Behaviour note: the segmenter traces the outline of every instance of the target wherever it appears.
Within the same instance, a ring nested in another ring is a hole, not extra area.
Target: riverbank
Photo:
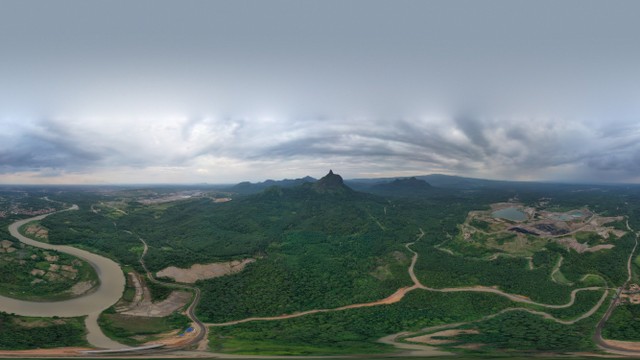
[[[69,246],[47,244],[29,238],[21,234],[19,230],[23,225],[33,221],[40,221],[53,213],[16,221],[9,226],[9,233],[21,242],[25,244],[47,250],[53,250],[73,256],[85,261],[94,268],[100,280],[100,284],[96,290],[86,295],[68,300],[39,302],[20,300],[0,295],[0,311],[24,316],[45,317],[70,317],[87,316],[85,323],[87,330],[87,339],[91,345],[101,348],[119,348],[126,347],[113,341],[104,335],[97,324],[97,319],[100,313],[118,301],[124,291],[125,283],[125,277],[119,265],[112,260],[92,253]],[[79,208],[75,205],[65,211],[77,210]]]

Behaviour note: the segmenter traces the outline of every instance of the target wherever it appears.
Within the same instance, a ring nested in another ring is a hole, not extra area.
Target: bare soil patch
[[[129,303],[121,299],[116,305],[116,312],[123,315],[151,317],[164,317],[185,306],[191,299],[191,293],[187,291],[173,291],[165,300],[158,302],[152,302],[152,297],[149,289],[141,278],[139,274],[132,272],[128,273],[129,280],[135,288],[135,295]]]
[[[23,321],[16,319],[14,319],[14,323],[23,327],[29,328],[33,328],[46,327],[50,325],[48,322],[44,321],[30,321],[32,322]]]
[[[186,305],[191,300],[191,293],[184,291],[173,291],[169,296],[169,297],[161,302],[156,303],[152,303],[149,298],[145,298],[133,307],[125,311],[121,312],[121,314],[134,316],[157,317],[163,317],[167,316]]]
[[[622,348],[628,351],[640,351],[640,342],[623,341],[615,340],[604,339],[604,340],[608,345],[613,346],[620,348]]]
[[[58,357],[73,356],[77,356],[81,355],[83,351],[92,350],[92,348],[70,347],[65,348],[44,349],[22,350],[0,350],[0,356],[15,357],[27,356],[32,357]]]
[[[401,356],[405,357],[418,356],[423,357],[440,356],[453,355],[452,353],[446,352],[439,349],[435,347],[419,344],[411,344],[397,341],[397,339],[403,335],[406,335],[406,333],[399,333],[386,336],[378,340],[378,342],[385,344],[391,345],[395,347],[404,351]]]
[[[180,330],[176,330],[161,334],[155,335],[152,340],[143,345],[164,344],[169,347],[177,347],[182,346],[188,344],[195,338],[199,335],[198,331],[199,331],[198,327],[191,324],[193,331],[187,333]]]
[[[26,227],[25,232],[27,235],[31,235],[37,239],[48,239],[48,229],[36,224],[32,225],[30,225]]]
[[[612,244],[603,244],[597,245],[590,247],[586,244],[580,243],[574,238],[573,237],[569,238],[561,238],[556,240],[556,242],[564,246],[569,249],[572,249],[579,253],[590,252],[594,252],[606,249],[610,249],[615,246]]]
[[[185,269],[174,267],[175,266],[168,267],[156,273],[156,277],[164,277],[171,278],[178,282],[187,283],[194,283],[199,280],[209,279],[223,276],[239,272],[243,270],[247,264],[257,261],[251,258],[241,260],[235,260],[227,262],[214,263],[208,264],[194,264],[189,269]]]
[[[528,207],[519,203],[506,202],[490,204],[491,210],[487,211],[473,211],[469,212],[465,222],[459,226],[461,234],[459,240],[470,242],[480,247],[496,249],[517,256],[530,256],[544,247],[548,241],[555,241],[569,249],[573,249],[579,253],[600,251],[614,247],[613,240],[626,234],[626,231],[614,228],[610,223],[623,220],[622,216],[612,217],[602,217],[585,207],[562,212],[556,212]],[[528,219],[516,222],[493,217],[493,212],[507,208],[514,208],[526,214]],[[601,239],[599,244],[584,244],[583,237],[589,233],[596,235]]]
[[[449,344],[457,341],[454,339],[437,339],[437,337],[454,337],[461,334],[478,334],[479,332],[473,329],[465,330],[461,330],[452,329],[448,330],[445,330],[430,334],[423,335],[415,337],[404,339],[407,341],[426,344],[431,345],[438,345]]]
[[[91,281],[85,281],[75,284],[68,292],[76,296],[84,294],[88,292],[95,287],[95,283]]]
[[[407,255],[402,252],[398,251],[394,251],[393,250],[392,255],[398,262],[403,263],[407,261],[408,261]]]
[[[468,350],[479,350],[486,345],[482,343],[470,343],[468,344],[464,344],[456,346],[454,347],[456,348]]]

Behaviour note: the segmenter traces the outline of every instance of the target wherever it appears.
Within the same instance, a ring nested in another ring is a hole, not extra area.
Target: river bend
[[[87,316],[86,322],[88,333],[87,338],[92,345],[105,348],[120,348],[124,346],[117,343],[104,336],[97,325],[97,317],[104,310],[108,308],[119,300],[124,290],[126,281],[120,266],[114,261],[87,251],[64,245],[54,245],[40,242],[24,236],[19,233],[20,227],[29,222],[42,219],[51,214],[46,214],[14,222],[9,227],[10,234],[21,242],[28,245],[48,250],[53,250],[71,255],[88,262],[95,270],[100,280],[100,284],[96,290],[88,294],[68,300],[45,302],[26,301],[7,297],[0,295],[0,311],[23,316],[50,317],[70,317]],[[77,204],[63,211],[79,209]]]

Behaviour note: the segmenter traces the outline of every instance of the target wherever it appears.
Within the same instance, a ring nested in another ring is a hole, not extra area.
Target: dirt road
[[[507,298],[516,302],[524,303],[552,309],[566,308],[572,306],[575,302],[576,294],[581,291],[593,291],[602,290],[602,287],[588,287],[573,290],[570,295],[570,301],[565,304],[560,305],[539,303],[520,295],[509,294],[494,288],[482,286],[437,289],[428,287],[422,284],[415,274],[414,268],[418,258],[418,253],[411,248],[411,245],[423,238],[425,234],[422,228],[415,241],[404,245],[413,254],[410,265],[408,269],[408,273],[413,283],[411,287],[405,287],[398,289],[395,293],[384,299],[372,302],[355,304],[329,309],[316,309],[289,314],[269,317],[253,317],[221,323],[207,323],[204,325],[219,327],[239,324],[254,321],[272,321],[289,319],[319,313],[336,311],[391,304],[401,301],[406,294],[417,289],[438,292],[480,292],[493,293]],[[585,314],[583,318],[590,316],[595,312],[606,298],[607,291],[606,290],[598,305]],[[540,312],[535,312],[539,315],[544,314],[552,319],[552,315]]]
[[[178,284],[170,283],[164,283],[159,281],[154,277],[152,272],[147,269],[144,259],[148,251],[148,246],[145,240],[138,236],[138,238],[143,244],[143,252],[140,257],[139,261],[147,275],[148,279],[152,282],[168,286],[174,288],[180,288],[189,290],[194,292],[194,296],[193,300],[185,312],[196,328],[197,335],[189,340],[172,349],[182,349],[192,345],[201,343],[202,341],[206,341],[206,336],[208,332],[208,329],[203,322],[199,320],[195,314],[195,310],[201,298],[201,291],[198,287]],[[167,349],[162,349],[163,353]]]
[[[151,351],[146,354],[153,354],[170,351],[174,351],[206,340],[207,326],[229,326],[254,321],[275,321],[299,317],[317,313],[329,312],[368,307],[386,305],[396,303],[402,300],[406,294],[417,289],[436,292],[482,292],[493,293],[507,298],[515,302],[530,304],[542,307],[556,309],[570,307],[575,303],[576,294],[581,291],[588,291],[605,290],[599,302],[590,310],[577,318],[570,320],[564,320],[558,319],[547,313],[535,310],[522,308],[508,308],[475,321],[486,320],[506,312],[517,311],[525,311],[564,324],[571,324],[593,315],[600,308],[610,292],[605,288],[599,287],[589,287],[572,290],[569,303],[559,305],[538,303],[520,295],[510,294],[494,288],[483,286],[477,286],[453,288],[444,288],[438,289],[428,287],[422,284],[415,274],[414,268],[419,255],[410,247],[416,242],[422,239],[426,233],[420,228],[420,232],[414,242],[409,243],[404,246],[413,254],[410,265],[407,271],[414,285],[401,288],[391,295],[383,299],[366,303],[353,304],[331,309],[317,309],[271,317],[253,317],[221,323],[203,323],[195,316],[195,311],[201,296],[200,288],[185,285],[171,284],[166,285],[192,290],[195,294],[194,300],[186,311],[187,315],[197,327],[198,335],[188,342],[178,347]],[[399,334],[393,334],[380,339],[381,342],[394,345],[402,350],[409,351],[408,355],[443,355],[447,353],[428,346],[407,344],[399,342],[399,339],[412,333],[403,332]],[[140,262],[151,281],[160,283],[146,267],[144,257],[148,250],[148,246],[143,239],[139,238],[145,247],[140,258]],[[441,328],[448,328],[460,326],[465,323],[442,325]],[[255,358],[255,356],[232,356],[239,358]],[[627,266],[631,272],[631,254]],[[54,357],[57,354],[54,349],[51,353]],[[214,354],[226,357],[226,354]],[[263,358],[279,358],[266,356]],[[173,356],[169,354],[165,356]]]
[[[619,288],[617,289],[616,294],[611,302],[609,307],[601,319],[596,326],[595,332],[593,336],[593,340],[600,349],[619,354],[632,355],[636,356],[640,355],[640,343],[636,342],[627,342],[607,340],[602,337],[602,330],[616,307],[620,302],[620,294],[628,285],[632,278],[632,263],[633,257],[638,246],[638,240],[640,233],[635,233],[635,244],[628,258],[627,265],[628,277],[624,284]],[[631,232],[634,232],[629,225],[628,218],[626,222],[627,229]]]

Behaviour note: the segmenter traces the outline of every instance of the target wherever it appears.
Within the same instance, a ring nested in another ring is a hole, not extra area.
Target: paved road
[[[601,319],[596,326],[595,332],[593,336],[593,340],[597,346],[604,350],[608,350],[616,352],[621,352],[638,356],[640,351],[636,350],[632,350],[610,343],[602,337],[602,330],[616,307],[620,302],[620,296],[622,292],[628,285],[632,278],[632,263],[633,257],[638,246],[638,238],[640,233],[636,233],[635,244],[628,258],[627,265],[628,277],[624,284],[621,287],[617,289],[616,293],[609,307]],[[633,231],[629,225],[628,220],[627,220],[626,224],[629,231]]]
[[[186,314],[197,327],[197,335],[187,343],[182,344],[178,347],[174,347],[158,350],[156,352],[169,350],[174,350],[188,347],[195,344],[198,344],[205,339],[208,332],[207,326],[200,320],[199,320],[195,314],[195,310],[201,298],[201,291],[198,287],[172,283],[165,283],[158,280],[154,277],[152,272],[147,267],[144,261],[144,258],[148,251],[148,246],[145,240],[138,236],[138,238],[143,244],[144,248],[139,261],[141,265],[146,273],[149,280],[155,283],[169,286],[175,288],[180,288],[190,290],[195,293],[193,300],[187,309]]]

